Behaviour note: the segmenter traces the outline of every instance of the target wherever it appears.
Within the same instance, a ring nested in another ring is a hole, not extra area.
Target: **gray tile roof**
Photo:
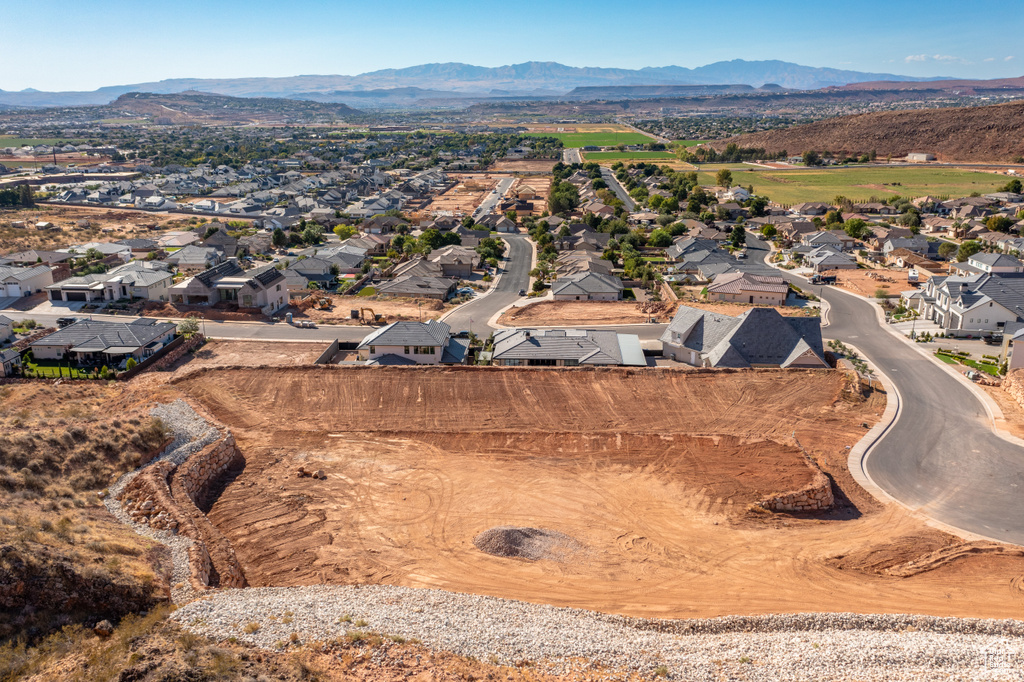
[[[419,296],[429,296],[446,295],[455,285],[454,281],[450,279],[435,277],[404,276],[376,287],[379,294],[393,295],[414,297]]]
[[[446,346],[450,336],[450,328],[446,323],[435,320],[431,320],[425,323],[416,321],[399,321],[392,323],[373,332],[363,339],[358,348],[367,348],[371,345],[384,346]]]
[[[30,344],[32,346],[62,346],[75,348],[85,352],[101,352],[109,349],[120,348],[136,349],[145,346],[175,330],[176,324],[159,322],[155,320],[143,318],[130,323],[126,323],[90,320],[82,320],[57,331]]]
[[[553,295],[598,294],[619,294],[624,289],[620,278],[610,275],[594,272],[585,272],[558,278],[552,285],[551,290]]]
[[[493,360],[574,360],[583,365],[646,365],[637,335],[620,334],[610,330],[556,329],[539,330],[514,328],[500,330],[494,333],[494,347],[492,356]]]
[[[742,368],[759,365],[787,367],[807,352],[812,352],[821,366],[825,366],[819,318],[785,317],[772,308],[754,308],[737,317],[731,317],[682,305],[661,338],[663,342],[684,347],[696,351],[712,366]]]
[[[26,267],[0,266],[0,281],[7,280],[24,281],[50,271],[50,267],[46,265],[36,265],[38,266]]]

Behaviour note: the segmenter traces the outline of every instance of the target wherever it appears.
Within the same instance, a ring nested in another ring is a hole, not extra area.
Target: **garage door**
[[[87,292],[67,292],[66,296],[68,301],[87,301]]]
[[[0,295],[11,297],[20,297],[22,294],[21,289],[19,284],[10,284],[10,283],[5,286],[0,285]]]

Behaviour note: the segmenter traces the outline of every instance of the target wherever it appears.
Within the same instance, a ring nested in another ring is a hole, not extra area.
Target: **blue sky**
[[[358,2],[315,0],[181,0],[159,3],[148,0],[89,0],[30,2],[0,1],[2,36],[29,36],[0,51],[0,89],[79,90],[180,77],[238,77],[360,73],[432,62],[458,61],[490,67],[526,61],[555,61],[570,65],[633,68],[670,65],[693,67],[728,59],[778,59],[808,65],[916,76],[998,78],[1024,75],[1024,47],[1017,47],[1024,25],[1021,1],[981,0],[970,2],[902,0],[847,2],[794,0],[723,3],[655,0],[641,3],[592,0],[588,2],[453,0],[438,2],[395,0]]]

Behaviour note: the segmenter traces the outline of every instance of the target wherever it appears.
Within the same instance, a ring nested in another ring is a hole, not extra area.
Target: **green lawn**
[[[376,289],[372,287],[363,287],[356,295],[359,297],[367,297],[376,295]]]
[[[64,377],[80,379],[86,379],[90,378],[86,373],[73,367],[70,368],[55,361],[41,361],[36,363],[25,363],[26,368],[32,371],[35,375],[55,378],[63,376]]]
[[[647,262],[656,263],[666,263],[666,259],[663,257],[645,256],[640,259]]]
[[[633,132],[587,132],[585,133],[527,133],[526,136],[541,137],[553,137],[562,141],[565,147],[571,148],[589,146],[614,146],[620,144],[647,144],[653,141],[653,137]]]
[[[631,152],[627,151],[625,152],[584,152],[584,161],[622,160],[676,160],[675,154],[663,151],[639,151]]]
[[[753,185],[755,192],[781,204],[793,204],[808,201],[831,201],[838,195],[843,195],[855,202],[868,200],[872,196],[883,198],[897,195],[911,198],[926,195],[956,197],[967,196],[973,192],[988,193],[1005,184],[1005,178],[991,173],[943,168],[896,167],[892,168],[818,168],[783,171],[754,169],[734,176],[734,182],[744,186]],[[716,182],[714,174],[701,172],[698,179],[701,184],[712,185]],[[702,170],[714,170],[711,165],[701,165]]]

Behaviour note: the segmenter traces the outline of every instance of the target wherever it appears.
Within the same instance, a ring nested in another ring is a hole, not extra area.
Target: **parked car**
[[[520,289],[518,293],[518,296],[522,297],[527,295],[526,290],[524,289]]]
[[[71,325],[76,323],[79,319],[75,317],[61,317],[56,320],[57,324],[59,328],[64,328]]]

